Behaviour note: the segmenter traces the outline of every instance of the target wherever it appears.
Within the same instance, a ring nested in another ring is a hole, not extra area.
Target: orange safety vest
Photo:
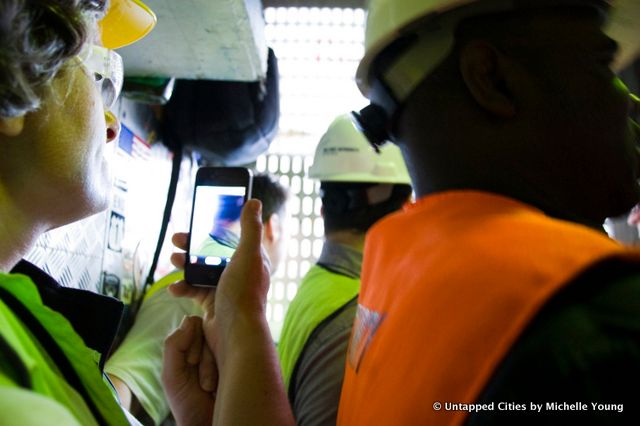
[[[472,403],[477,400],[498,366],[523,331],[549,299],[568,283],[595,263],[614,256],[628,256],[638,262],[640,256],[603,235],[586,227],[550,218],[532,207],[497,195],[472,191],[454,191],[429,196],[376,224],[369,233],[366,240],[359,305],[350,344],[338,418],[338,425],[402,425],[415,424],[436,425],[462,424],[468,413],[464,411],[447,411],[444,403]]]

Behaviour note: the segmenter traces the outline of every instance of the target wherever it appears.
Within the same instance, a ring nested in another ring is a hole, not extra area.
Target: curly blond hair
[[[0,117],[15,117],[36,109],[40,105],[43,88],[50,82],[62,66],[71,58],[78,54],[95,26],[95,21],[106,9],[106,0],[0,0]]]

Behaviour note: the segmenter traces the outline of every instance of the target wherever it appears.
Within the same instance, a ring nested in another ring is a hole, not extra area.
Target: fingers
[[[164,366],[162,374],[163,380],[170,382],[181,375],[188,367],[187,361],[187,356],[191,347],[194,343],[194,340],[202,340],[202,334],[196,335],[197,317],[185,317],[179,327],[170,335],[165,339],[164,346]]]
[[[172,253],[170,257],[170,260],[173,265],[177,268],[181,270],[183,270],[185,266],[186,260],[186,254],[184,253]]]
[[[161,378],[167,400],[177,424],[202,425],[211,425],[215,400],[213,392],[203,390],[200,381],[200,364],[206,362],[209,366],[208,380],[213,380],[212,371],[216,370],[212,355],[204,361],[202,355],[202,349],[206,346],[202,332],[202,319],[198,317],[185,317],[180,326],[165,340],[163,370]]]
[[[172,242],[176,248],[186,251],[188,247],[188,239],[189,233],[179,232],[173,234],[172,238]],[[184,265],[186,260],[186,253],[173,253],[171,256],[171,261],[174,266],[180,269],[184,269]]]
[[[186,251],[188,247],[187,248],[188,242],[188,233],[180,232],[178,232],[173,234],[172,239],[172,243],[178,248]]]
[[[218,371],[214,357],[208,345],[204,344],[202,325],[202,318],[194,316],[184,318],[178,329],[175,330],[165,341],[165,349],[164,353],[165,367],[163,370],[163,381],[169,381],[179,375],[178,373],[187,369],[191,366],[198,366],[198,376],[201,388],[207,392],[212,392],[216,390],[218,379]]]
[[[169,292],[175,297],[186,297],[195,300],[209,315],[213,315],[213,312],[215,300],[215,288],[205,287],[199,287],[191,286],[184,281],[180,281],[172,284],[168,287]]]
[[[195,316],[185,316],[177,329],[166,339],[165,344],[170,344],[177,352],[188,353],[195,340],[201,337],[202,331],[202,318]]]
[[[176,297],[184,297],[197,298],[200,291],[207,290],[192,286],[186,283],[187,282],[183,280],[169,285],[168,289],[171,294]]]
[[[200,363],[203,346],[202,331],[202,318],[196,316],[188,317],[192,327],[194,336],[201,336],[198,338],[193,338],[191,344],[187,350],[186,360],[188,364],[193,365],[197,365]]]
[[[217,389],[218,377],[218,370],[215,359],[208,345],[204,344],[201,349],[202,350],[200,355],[201,359],[199,366],[199,380],[201,388],[205,391],[209,392],[213,392]]]
[[[188,233],[178,232],[180,233],[174,233],[172,237],[172,242],[176,248],[187,251],[188,245]],[[170,257],[171,263],[177,268],[183,270],[186,260],[186,253],[172,253]]]

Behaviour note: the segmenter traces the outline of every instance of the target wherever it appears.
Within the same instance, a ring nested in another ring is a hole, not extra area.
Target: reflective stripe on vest
[[[125,425],[129,424],[113,394],[111,388],[106,384],[98,366],[100,355],[86,346],[80,337],[76,334],[71,325],[63,316],[43,305],[36,287],[28,277],[18,274],[0,274],[0,286],[15,297],[23,305],[28,309],[55,341],[73,367],[103,418],[111,425]],[[5,341],[11,346],[29,372],[32,391],[52,399],[63,405],[83,425],[97,424],[93,415],[78,393],[70,386],[55,367],[45,348],[41,344],[25,326],[20,319],[4,302],[0,301],[0,332]],[[0,372],[5,378],[14,383],[16,387],[23,387],[11,380],[11,375]],[[37,407],[24,407],[25,410],[37,409]]]
[[[152,284],[146,292],[143,297],[143,301],[145,301],[151,297],[155,293],[163,289],[176,282],[184,279],[184,270],[177,270],[168,274]]]
[[[307,340],[316,327],[337,310],[343,306],[358,294],[360,284],[359,280],[329,271],[319,266],[313,265],[302,280],[295,297],[288,308],[278,346],[278,351],[286,389],[289,390],[290,379]]]
[[[627,250],[602,234],[585,227],[549,218],[534,208],[504,197],[472,191],[458,191],[428,196],[403,212],[385,218],[371,229],[366,239],[360,300],[350,344],[338,420],[341,425],[461,424],[468,413],[460,411],[434,410],[435,402],[474,403],[501,361],[520,335],[546,302],[564,286],[595,263],[614,256],[626,256],[640,262],[639,253]]]

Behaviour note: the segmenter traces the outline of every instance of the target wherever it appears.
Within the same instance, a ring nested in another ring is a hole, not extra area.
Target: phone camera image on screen
[[[196,190],[192,231],[189,252],[189,263],[216,266],[226,266],[238,245],[240,232],[240,216],[246,195],[244,187],[232,187],[198,186]]]
[[[229,262],[239,242],[240,234],[240,219],[243,206],[246,201],[251,195],[252,175],[249,169],[237,167],[201,167],[197,172],[196,177],[190,228],[188,250],[185,266],[185,279],[189,284],[201,286],[216,286],[219,279],[225,267]]]

